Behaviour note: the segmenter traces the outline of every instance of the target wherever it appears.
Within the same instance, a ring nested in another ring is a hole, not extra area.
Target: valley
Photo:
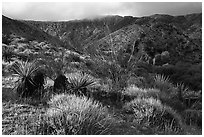
[[[171,134],[187,135],[202,134],[202,13],[197,13],[185,15],[175,16],[160,14],[142,17],[124,16],[105,16],[101,18],[53,22],[49,21],[17,20],[2,16],[2,129],[2,133],[8,135],[24,134],[61,135],[67,134],[76,135],[105,134],[118,135],[153,135],[167,135]]]

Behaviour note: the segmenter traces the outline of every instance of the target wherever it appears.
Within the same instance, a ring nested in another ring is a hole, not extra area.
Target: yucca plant
[[[156,74],[154,77],[154,82],[156,85],[154,86],[157,86],[161,88],[165,88],[169,86],[170,84],[171,86],[170,80],[171,79],[167,76],[159,74]]]
[[[14,73],[14,75],[18,76],[18,78],[19,78],[17,82],[18,82],[17,87],[16,85],[17,91],[17,92],[21,97],[25,97],[32,96],[32,95],[37,87],[35,83],[32,78],[32,77],[36,71],[37,72],[40,68],[40,65],[35,61],[31,62],[25,61],[27,62],[20,61],[15,63],[14,63],[12,67],[12,69]]]
[[[86,95],[87,93],[87,88],[95,87],[94,86],[98,83],[96,79],[90,75],[85,73],[79,72],[81,73],[72,73],[68,75],[67,76],[67,80],[69,84],[68,90],[70,90],[77,94],[82,94]]]
[[[156,74],[154,77],[154,88],[156,88],[160,90],[162,92],[160,93],[167,97],[166,95],[168,95],[169,98],[173,97],[177,95],[177,90],[174,86],[170,81],[170,78],[167,76],[159,74]]]

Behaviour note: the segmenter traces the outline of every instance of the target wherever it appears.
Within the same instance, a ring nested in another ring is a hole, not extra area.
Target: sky
[[[52,21],[60,21],[73,20],[77,19],[78,20],[87,18],[90,19],[100,16],[109,15],[132,16],[138,17],[151,15],[156,14],[182,15],[193,13],[202,13],[202,2],[95,2],[97,3],[91,2],[66,2],[68,3],[62,2],[17,2],[19,3],[11,2],[2,2],[2,14],[8,17],[15,19],[31,20]]]

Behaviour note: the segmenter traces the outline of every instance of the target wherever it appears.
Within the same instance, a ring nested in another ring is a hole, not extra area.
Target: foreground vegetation
[[[116,134],[201,134],[202,122],[202,105],[201,100],[197,99],[196,100],[186,99],[185,96],[194,95],[200,97],[197,92],[192,91],[188,89],[182,84],[175,85],[171,83],[169,78],[158,74],[152,76],[152,81],[148,83],[141,79],[137,80],[136,79],[127,81],[126,87],[121,88],[101,79],[96,78],[83,72],[76,72],[65,74],[65,79],[58,79],[63,75],[61,74],[54,80],[54,85],[50,86],[45,79],[45,73],[43,73],[43,65],[39,65],[37,61],[29,62],[20,62],[14,63],[11,69],[17,78],[17,82],[13,84],[13,88],[3,88],[2,95],[3,101],[2,120],[3,134],[22,135],[66,135],[64,134],[75,135]],[[121,81],[118,79],[114,84]],[[52,90],[54,86],[57,90]],[[144,81],[144,85],[140,83]],[[60,86],[55,85],[58,83]]]
[[[181,17],[175,17],[163,15],[155,15],[143,18],[121,17],[119,22],[112,17],[94,25],[94,22],[80,23],[69,30],[69,23],[63,22],[59,24],[51,22],[26,22],[31,23],[28,27],[23,21],[18,21],[3,17],[2,53],[2,133],[6,135],[102,135],[173,135],[202,134],[202,40],[201,35],[202,29],[202,14],[194,14]],[[45,24],[45,29],[54,31],[60,40],[35,29],[44,24]],[[36,30],[34,34],[28,30]],[[38,25],[33,28],[32,23]]]

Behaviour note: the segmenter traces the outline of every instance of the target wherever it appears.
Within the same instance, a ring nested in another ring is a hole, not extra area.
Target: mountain
[[[147,52],[148,56],[154,57],[155,55],[160,54],[165,51],[170,52],[170,56],[173,56],[171,63],[175,63],[179,60],[183,60],[191,62],[201,62],[202,36],[202,13],[192,14],[180,16],[174,16],[157,14],[150,16],[143,17],[139,18],[130,16],[120,17],[122,16],[110,16],[89,20],[88,19],[82,20],[78,20],[58,22],[52,22],[30,21],[22,21],[29,25],[39,29],[53,36],[58,37],[62,41],[68,45],[81,52],[88,52],[86,49],[93,51],[104,51],[106,52],[110,50],[111,44],[118,51],[122,48],[126,48],[134,43],[134,42],[139,40],[139,45],[143,45],[143,50],[145,47],[145,52]],[[151,46],[154,50],[153,54],[148,51]]]
[[[45,42],[45,41],[52,44],[56,46],[63,46],[63,42],[62,42],[56,37],[52,36],[40,29],[34,26],[32,26],[21,21],[8,18],[9,17],[2,16],[2,40],[4,44],[8,44],[14,40],[15,39],[24,39],[24,42],[28,42],[34,40],[38,41],[39,42]]]
[[[174,64],[179,61],[183,61],[193,63],[197,63],[201,62],[202,36],[202,16],[201,12],[196,14],[192,14],[179,16],[174,16],[158,14],[138,18],[130,16],[120,17],[122,16],[109,16],[92,19],[76,20],[70,21],[52,22],[34,21],[14,20],[3,16],[2,20],[3,30],[3,41],[8,40],[7,36],[19,36],[24,37],[29,40],[35,39],[39,41],[47,41],[55,45],[63,45],[65,48],[72,49],[81,53],[91,54],[95,54],[99,53],[105,55],[109,54],[113,48],[115,53],[116,53],[122,50],[133,50],[134,44],[136,48],[147,56],[152,59],[163,52],[168,51],[171,57],[170,64]]]
[[[31,21],[23,21],[28,24],[36,27],[53,36],[54,36],[58,37],[61,41],[81,50],[83,45],[91,40],[97,40],[107,35],[107,33],[113,32],[114,30],[118,29],[118,27],[121,21],[124,20],[123,17],[117,16],[106,16],[108,17],[94,19],[92,20],[84,19],[86,20],[79,20],[60,22],[51,22]],[[124,26],[120,26],[121,29]],[[125,24],[128,25],[130,24]]]
[[[149,74],[154,73],[159,73],[169,76],[175,82],[183,82],[193,89],[197,90],[201,90],[202,86],[202,70],[201,72],[202,64],[202,13],[195,13],[186,15],[174,16],[162,14],[158,14],[142,17],[137,17],[127,16],[123,17],[119,16],[108,16],[91,19],[78,20],[54,22],[46,21],[37,21],[15,20],[2,16],[2,33],[4,58],[7,60],[8,54],[11,54],[9,50],[12,50],[14,56],[13,60],[20,59],[37,58],[46,57],[46,59],[59,60],[63,56],[66,58],[71,52],[75,62],[80,62],[80,58],[87,58],[82,60],[86,65],[82,64],[83,69],[89,66],[91,66],[94,70],[101,57],[104,62],[115,62],[111,59],[117,59],[120,67],[125,68],[130,61],[135,62],[140,61],[147,64],[146,68]],[[101,66],[100,62],[97,66]],[[11,49],[7,47],[12,47]],[[134,71],[135,73],[139,71]]]

